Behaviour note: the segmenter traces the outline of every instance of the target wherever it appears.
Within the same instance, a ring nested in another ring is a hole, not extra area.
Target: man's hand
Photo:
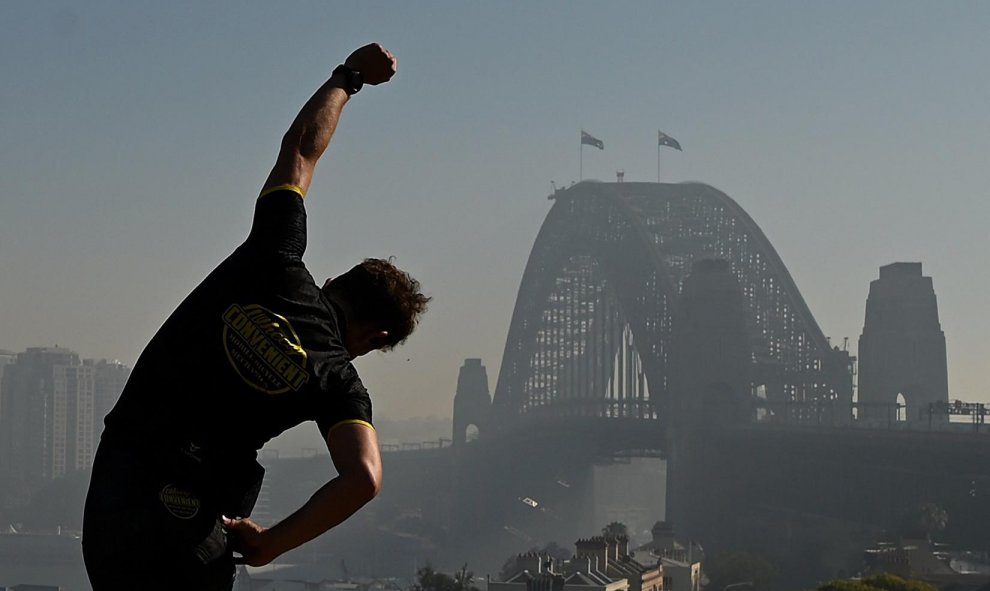
[[[246,564],[252,566],[264,566],[273,561],[277,556],[267,534],[268,530],[248,519],[231,519],[224,517],[223,522],[229,537],[229,543],[232,550],[241,554],[240,558],[235,557],[235,562],[239,564]]]
[[[355,50],[345,61],[346,66],[361,73],[364,84],[377,85],[389,81],[397,71],[397,62],[394,56],[386,49],[379,44],[372,43]]]

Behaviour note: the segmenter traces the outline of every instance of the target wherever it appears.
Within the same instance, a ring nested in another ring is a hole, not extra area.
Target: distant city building
[[[578,556],[566,561],[555,562],[549,555],[534,553],[528,553],[517,556],[517,572],[502,581],[491,581],[488,585],[488,591],[629,591],[629,581],[623,577],[613,579],[600,570],[596,559],[588,556]]]
[[[525,553],[517,556],[515,572],[503,581],[490,581],[487,591],[664,591],[662,567],[641,564],[628,553],[628,537],[596,537],[576,541],[576,556],[570,560],[558,561],[544,553]]]
[[[576,557],[588,556],[593,558],[597,563],[600,570],[608,576],[615,579],[624,578],[628,580],[630,591],[664,591],[662,569],[654,565],[644,565],[632,557],[629,552],[627,536],[611,537],[596,536],[588,539],[584,539],[576,541]]]
[[[671,558],[661,557],[658,562],[664,573],[663,587],[668,591],[700,591],[701,587],[701,563]]]
[[[102,419],[117,399],[129,374],[129,368],[116,361],[80,360],[78,354],[66,348],[52,347],[36,347],[17,354],[13,361],[5,364],[0,379],[0,470],[10,478],[29,488],[91,465],[102,428]]]
[[[83,363],[89,363],[95,365],[94,381],[94,432],[98,441],[103,429],[103,421],[114,405],[122,392],[132,369],[117,360],[87,360]]]
[[[55,369],[80,365],[78,354],[65,348],[35,347],[18,354],[15,362],[6,366],[0,388],[3,412],[0,418],[0,466],[16,480],[31,486],[54,478],[59,468],[64,469],[66,407],[64,393],[64,372]],[[61,392],[56,392],[56,373],[62,373]]]
[[[16,361],[16,353],[4,349],[0,349],[0,384],[2,384],[4,370],[5,366],[10,364]],[[0,394],[0,417],[3,417],[3,398]],[[2,448],[2,443],[0,443],[0,448]]]
[[[645,552],[655,559],[662,570],[664,587],[665,591],[699,591],[702,583],[702,573],[701,568],[704,555],[700,546],[691,542],[686,547],[675,539],[673,524],[663,521],[657,521],[651,530],[652,540],[636,549],[637,553]]]
[[[923,276],[921,262],[899,262],[880,267],[880,278],[871,282],[867,301],[864,328],[859,343],[858,419],[877,422],[948,420],[945,416],[929,417],[929,404],[949,402],[945,337],[940,325],[936,298],[931,277]]]
[[[864,558],[867,572],[871,574],[889,573],[908,579],[918,579],[932,584],[941,589],[951,589],[955,591],[984,590],[990,588],[990,563],[985,552],[972,552],[953,550],[947,546],[933,542],[925,534],[902,537],[898,542],[881,542],[865,551]]]

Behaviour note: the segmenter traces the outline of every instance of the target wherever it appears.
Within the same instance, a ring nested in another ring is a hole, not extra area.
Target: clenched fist
[[[345,61],[346,66],[361,73],[363,82],[370,85],[377,85],[389,81],[397,71],[397,62],[394,56],[386,49],[379,44],[372,43],[355,50]]]

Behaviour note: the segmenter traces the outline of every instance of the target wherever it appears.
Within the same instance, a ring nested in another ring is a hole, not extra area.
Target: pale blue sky
[[[529,251],[547,209],[551,179],[563,185],[578,177],[578,132],[582,127],[605,141],[606,151],[585,151],[584,176],[612,180],[620,167],[628,180],[656,180],[656,129],[678,138],[685,152],[664,151],[664,181],[703,180],[730,194],[751,214],[775,246],[826,334],[855,343],[862,329],[866,291],[883,263],[921,260],[934,281],[948,346],[951,397],[990,401],[984,366],[990,357],[987,293],[990,289],[987,187],[990,146],[990,3],[897,2],[280,2],[4,2],[0,7],[0,73],[0,349],[62,343],[89,357],[112,357],[131,363],[174,305],[246,235],[257,190],[273,159],[282,133],[301,104],[353,47],[379,40],[398,56],[399,73],[390,85],[365,90],[352,101],[311,192],[308,264],[317,277],[341,272],[363,257],[396,255],[436,299],[420,330],[400,352],[363,359],[359,365],[382,417],[449,415],[457,371],[464,357],[483,357],[493,388],[514,300]]]

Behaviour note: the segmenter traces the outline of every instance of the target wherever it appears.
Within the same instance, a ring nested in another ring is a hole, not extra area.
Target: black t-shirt
[[[180,304],[143,351],[116,406],[106,418],[107,435],[137,438],[150,445],[206,445],[224,452],[242,453],[259,450],[270,439],[303,421],[315,420],[324,436],[337,425],[357,422],[371,426],[371,401],[343,345],[345,318],[338,306],[319,289],[301,260],[306,244],[306,218],[301,189],[285,185],[265,192],[257,201],[252,229],[246,241],[218,267]]]

